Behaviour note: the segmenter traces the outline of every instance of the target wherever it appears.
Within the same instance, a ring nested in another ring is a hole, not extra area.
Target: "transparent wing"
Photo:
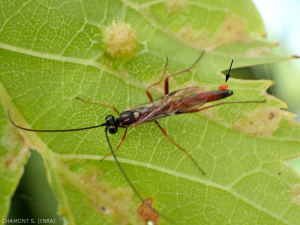
[[[138,116],[135,118],[135,122],[130,125],[131,127],[139,125],[146,122],[150,122],[163,117],[170,116],[175,114],[179,114],[186,113],[192,110],[197,109],[207,102],[207,97],[204,91],[197,87],[189,87],[181,89],[176,91],[155,100],[151,102],[146,103],[127,109],[126,111],[136,112]]]

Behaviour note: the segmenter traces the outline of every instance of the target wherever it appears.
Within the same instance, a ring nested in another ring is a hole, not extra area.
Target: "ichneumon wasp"
[[[9,114],[9,118],[13,125],[20,129],[27,131],[40,132],[63,132],[78,131],[97,128],[103,126],[105,126],[104,133],[111,152],[102,158],[101,161],[111,154],[113,157],[124,177],[136,195],[141,201],[145,205],[159,215],[159,213],[149,204],[142,197],[133,185],[117,159],[115,153],[124,141],[125,140],[128,128],[140,125],[147,122],[155,122],[166,138],[167,138],[186,154],[204,175],[205,173],[199,165],[187,151],[172,140],[162,126],[158,123],[158,119],[169,116],[186,113],[195,113],[206,109],[225,104],[248,103],[260,103],[266,101],[249,101],[227,102],[221,102],[216,104],[201,108],[205,103],[219,100],[233,95],[233,91],[227,89],[228,85],[221,85],[218,90],[216,90],[205,92],[197,87],[188,87],[177,90],[169,94],[169,80],[170,78],[190,71],[201,58],[204,54],[205,51],[202,52],[195,62],[188,68],[179,72],[169,75],[165,79],[165,95],[160,98],[153,100],[153,98],[149,91],[150,88],[161,83],[166,73],[168,62],[168,58],[166,58],[166,63],[164,71],[160,81],[150,86],[145,90],[150,102],[149,102],[136,106],[130,108],[121,113],[113,106],[101,103],[90,102],[77,97],[77,99],[85,103],[96,104],[106,107],[110,107],[119,115],[116,119],[113,115],[106,116],[104,123],[90,127],[62,130],[46,130],[30,129],[18,126],[15,122],[13,122]],[[124,135],[115,150],[111,147],[107,132],[111,134],[117,133],[119,127],[125,128]],[[171,221],[161,214],[160,215]]]

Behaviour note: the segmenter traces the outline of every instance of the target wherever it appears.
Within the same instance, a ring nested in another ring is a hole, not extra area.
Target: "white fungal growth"
[[[107,47],[107,51],[109,55],[110,55],[114,58],[122,58],[126,59],[131,58],[134,54],[137,47],[137,38],[135,30],[132,29],[130,24],[129,23],[121,22],[115,23],[115,21],[113,21],[112,25],[107,27],[106,28],[104,32],[103,39],[103,41]]]

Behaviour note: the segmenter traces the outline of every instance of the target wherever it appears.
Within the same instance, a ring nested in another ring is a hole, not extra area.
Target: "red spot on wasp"
[[[220,88],[217,89],[222,90],[226,90],[228,87],[229,86],[225,84],[218,87]]]

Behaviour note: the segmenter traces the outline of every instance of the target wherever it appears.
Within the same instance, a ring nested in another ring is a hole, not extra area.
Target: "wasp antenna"
[[[108,128],[106,127],[104,131],[105,133],[106,139],[108,143],[111,153],[113,156],[115,161],[123,175],[128,183],[129,184],[136,195],[142,202],[142,203],[148,207],[156,213],[160,215],[167,220],[173,224],[175,224],[174,221],[171,220],[167,217],[160,213],[150,205],[147,202],[147,201],[142,198],[142,197],[133,185],[132,183],[124,171],[117,158],[111,146],[107,133]]]
[[[107,133],[108,128],[105,128],[105,135],[110,149],[112,156],[113,154],[114,159],[122,173],[128,183],[131,187],[132,189],[138,197],[142,202],[144,201],[140,194],[138,192],[133,185],[127,176],[120,164],[116,157],[114,152],[111,146]]]
[[[18,125],[12,120],[10,114],[8,110],[8,117],[11,123],[16,127],[22,130],[34,132],[65,132],[78,131],[82,130],[93,129],[101,126],[105,126],[106,124],[107,123],[103,123],[99,125],[89,127],[81,128],[72,129],[60,130],[38,130],[25,128]]]

